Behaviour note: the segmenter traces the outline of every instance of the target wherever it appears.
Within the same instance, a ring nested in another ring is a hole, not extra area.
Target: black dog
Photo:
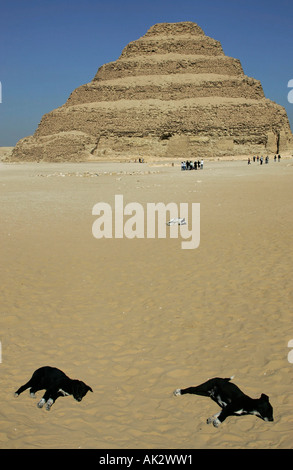
[[[266,421],[273,421],[273,409],[269,401],[269,397],[263,393],[259,399],[253,399],[246,395],[234,384],[229,382],[233,377],[229,378],[213,378],[198,386],[184,389],[178,389],[173,392],[175,396],[188,393],[193,394],[210,397],[213,400],[222,408],[222,411],[207,419],[208,424],[212,422],[215,427],[218,427],[228,416],[235,415],[243,415],[250,414],[255,415]]]
[[[81,401],[88,391],[94,392],[91,388],[83,382],[78,380],[73,380],[66,376],[66,374],[57,368],[46,366],[38,369],[34,372],[30,380],[15,392],[15,396],[17,396],[29,387],[31,397],[35,397],[35,392],[45,389],[46,391],[43,397],[39,402],[37,406],[41,409],[46,402],[46,409],[49,411],[51,407],[58,397],[72,395],[77,401]]]

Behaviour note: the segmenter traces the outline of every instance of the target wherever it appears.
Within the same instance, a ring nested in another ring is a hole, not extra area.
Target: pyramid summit
[[[157,158],[182,158],[213,157],[292,152],[293,138],[285,108],[265,98],[260,81],[245,75],[239,60],[226,56],[219,41],[207,36],[199,26],[192,22],[155,24],[140,38],[128,44],[116,61],[102,65],[91,82],[81,86],[73,91],[64,105],[43,116],[35,134],[19,141],[13,150],[12,159],[26,161],[78,161],[106,159]]]

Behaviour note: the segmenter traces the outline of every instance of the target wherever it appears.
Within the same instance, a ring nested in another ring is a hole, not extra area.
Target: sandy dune
[[[1,235],[1,295],[0,338],[2,349],[0,404],[0,449],[39,448],[164,449],[259,448],[292,448],[293,436],[293,364],[288,361],[288,341],[293,339],[292,310],[293,160],[288,158],[262,166],[241,161],[205,163],[203,171],[181,172],[179,166],[159,166],[144,164],[0,164]],[[201,236],[199,249],[182,250],[180,239],[95,239],[92,234],[92,206],[101,201],[112,204],[116,194],[123,194],[125,202],[174,202],[201,203]],[[199,384],[212,376],[228,377],[235,374],[234,382],[253,398],[267,393],[274,408],[275,422],[267,423],[253,416],[228,418],[218,429],[206,424],[206,418],[220,410],[211,400],[189,395],[173,397],[173,389]],[[72,397],[60,398],[49,412],[37,408],[37,402],[26,391],[16,399],[13,392],[29,378],[34,370],[44,364],[62,368],[70,377],[85,380],[95,391],[78,404]]]

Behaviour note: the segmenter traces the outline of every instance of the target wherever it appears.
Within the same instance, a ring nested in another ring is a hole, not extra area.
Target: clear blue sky
[[[124,47],[130,42],[144,35],[153,24],[163,22],[191,21],[199,24],[207,35],[220,41],[226,55],[240,59],[245,74],[261,81],[266,97],[285,107],[293,130],[293,104],[288,103],[288,81],[293,78],[293,0],[0,0],[0,81],[2,85],[2,102],[0,106],[0,146],[12,146],[21,138],[34,133],[41,119],[42,115],[64,104],[71,92],[80,85],[90,82],[101,65],[118,59]]]

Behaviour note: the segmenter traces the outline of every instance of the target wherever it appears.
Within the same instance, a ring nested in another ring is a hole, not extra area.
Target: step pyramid
[[[119,59],[101,66],[92,81],[74,90],[64,105],[43,116],[35,134],[18,141],[11,158],[15,160],[75,161],[107,159],[130,159],[142,157],[146,159],[167,158],[185,159],[229,156],[270,154],[291,152],[293,147],[292,133],[285,108],[265,98],[260,81],[245,75],[239,60],[225,55],[220,42],[207,36],[199,26],[192,22],[155,24],[140,38],[128,44],[123,50]]]

